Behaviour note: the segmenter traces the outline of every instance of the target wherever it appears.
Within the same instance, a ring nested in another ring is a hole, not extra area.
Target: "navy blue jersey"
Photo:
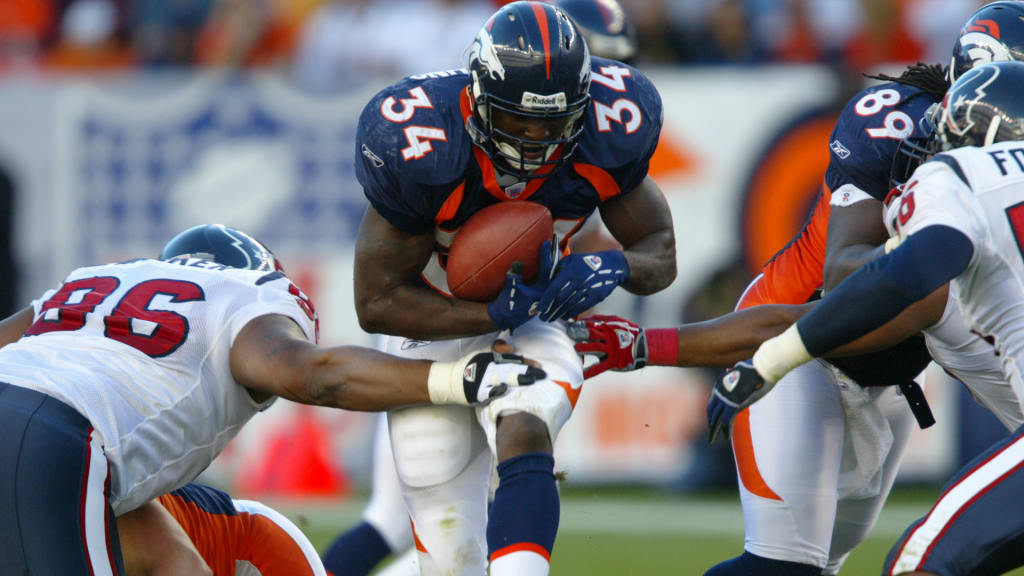
[[[475,212],[496,202],[529,200],[544,205],[551,211],[560,240],[564,242],[603,201],[635,189],[647,175],[649,161],[657,145],[662,123],[661,98],[652,83],[636,69],[615,61],[592,58],[591,102],[577,149],[563,166],[539,168],[547,177],[516,184],[505,189],[499,186],[491,160],[472,142],[464,124],[470,116],[469,75],[462,70],[411,76],[377,94],[365,107],[359,121],[356,148],[356,174],[371,205],[392,225],[411,234],[434,233],[442,257],[459,227]],[[423,276],[429,284],[447,294],[441,259],[432,259]]]
[[[827,187],[834,193],[844,186],[851,186],[881,202],[889,191],[889,175],[898,144],[904,138],[927,137],[920,124],[926,110],[936,101],[928,93],[914,87],[892,82],[870,87],[860,92],[849,101],[843,110],[830,137],[830,160],[825,179]]]
[[[870,87],[855,95],[844,108],[830,137],[830,161],[825,178],[826,185],[833,195],[832,204],[846,205],[868,197],[883,201],[889,190],[890,172],[899,142],[904,138],[927,137],[921,126],[921,120],[929,106],[935,102],[931,95],[915,87],[889,82]],[[889,385],[908,382],[923,370],[931,360],[922,336],[918,334],[889,349],[866,355],[828,359],[832,363],[861,385]]]

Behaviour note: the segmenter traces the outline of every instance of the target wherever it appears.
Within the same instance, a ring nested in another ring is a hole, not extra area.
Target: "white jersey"
[[[923,331],[927,348],[933,360],[966,386],[976,401],[994,414],[1010,432],[1024,424],[1024,415],[1016,394],[1003,374],[1001,358],[995,354],[993,346],[969,329],[964,321],[958,301],[958,294],[954,284],[950,289],[944,313],[938,322]]]
[[[307,298],[282,274],[231,269],[203,260],[137,261],[78,269],[68,276],[59,289],[50,291],[33,303],[36,321],[19,341],[0,349],[0,381],[46,393],[77,409],[100,435],[111,470],[110,501],[118,515],[191,481],[218,455],[243,424],[273,401],[258,403],[231,376],[228,353],[236,336],[251,319],[268,314],[282,314],[294,320],[312,342],[316,337],[315,314]]]
[[[970,239],[975,251],[966,269],[952,282],[967,326],[992,345],[1001,362],[1004,375],[1020,399],[1024,396],[1024,271],[1024,142],[1003,142],[982,148],[966,147],[939,155],[916,170],[899,199],[888,206],[886,213],[886,226],[902,239],[926,227],[941,225],[958,230]]]

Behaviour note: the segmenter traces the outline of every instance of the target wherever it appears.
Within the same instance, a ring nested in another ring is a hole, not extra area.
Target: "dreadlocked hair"
[[[915,87],[929,94],[935,101],[941,101],[951,84],[948,79],[948,68],[937,64],[930,65],[918,62],[907,67],[898,78],[883,74],[872,75],[863,74],[868,78],[889,82],[894,82]]]

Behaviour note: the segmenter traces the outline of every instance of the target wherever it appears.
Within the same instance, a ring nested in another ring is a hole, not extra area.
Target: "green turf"
[[[699,575],[713,564],[742,553],[742,517],[735,495],[724,494],[696,497],[683,497],[646,491],[602,490],[569,491],[563,494],[562,524],[552,559],[552,574],[556,576]],[[871,576],[879,574],[886,552],[907,524],[928,509],[937,492],[932,488],[919,490],[898,490],[890,500],[870,538],[852,553],[841,574],[852,576]],[[337,533],[358,521],[362,501],[357,499],[340,504],[293,506],[283,503],[274,505],[296,520],[318,549],[322,550]],[[1009,574],[1024,576],[1024,568]]]

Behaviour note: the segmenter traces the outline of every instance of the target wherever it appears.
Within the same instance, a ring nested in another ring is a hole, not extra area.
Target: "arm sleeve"
[[[283,315],[291,319],[299,325],[307,339],[315,344],[317,340],[316,321],[316,313],[310,305],[309,312],[301,306],[299,297],[288,292],[292,283],[283,275],[280,279],[259,286],[255,300],[239,308],[228,320],[228,329],[229,341],[232,345],[241,330],[252,320],[263,315],[278,314]]]
[[[971,240],[961,231],[943,225],[934,225],[923,229],[908,238],[898,249],[883,257],[869,263],[845,280],[817,306],[797,323],[799,333],[809,353],[814,356],[820,356],[881,326],[899,314],[904,308],[926,296],[964,271],[972,260],[974,249]],[[942,254],[943,258],[934,258],[934,254]]]

